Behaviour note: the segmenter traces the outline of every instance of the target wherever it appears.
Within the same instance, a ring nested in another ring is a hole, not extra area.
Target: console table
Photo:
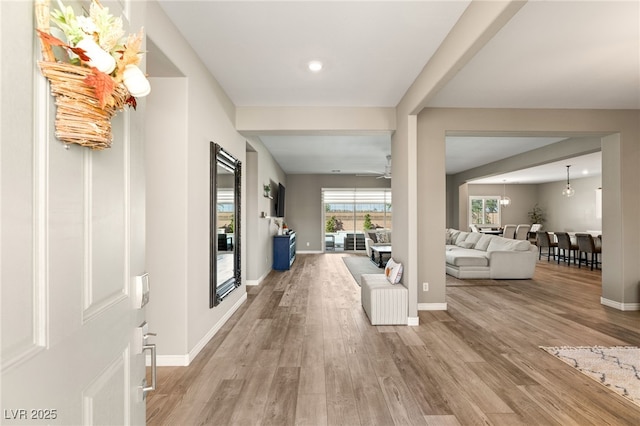
[[[296,255],[296,238],[295,233],[291,233],[288,235],[280,235],[274,236],[273,243],[273,265],[272,269],[280,271],[289,270],[295,259]]]

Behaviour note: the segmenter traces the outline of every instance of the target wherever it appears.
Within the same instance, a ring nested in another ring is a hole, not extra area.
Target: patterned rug
[[[544,347],[539,347],[593,379],[636,404],[640,406],[640,348],[636,347],[556,347]]]

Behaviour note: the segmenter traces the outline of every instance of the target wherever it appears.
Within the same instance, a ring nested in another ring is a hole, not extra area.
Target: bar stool
[[[552,255],[555,261],[556,256],[555,251],[558,245],[555,241],[551,241],[550,237],[548,232],[544,231],[536,231],[536,237],[537,243],[539,250],[539,261],[541,258],[543,248],[547,248],[547,259],[548,261]]]
[[[557,239],[558,249],[557,263],[559,264],[561,258],[570,265],[571,263],[571,253],[574,252],[574,263],[576,262],[577,256],[577,252],[579,248],[577,243],[572,243],[569,234],[566,232],[554,232]]]
[[[582,263],[583,259],[582,254],[585,253],[584,260],[585,264],[592,270],[594,269],[594,263],[597,270],[599,262],[598,259],[598,254],[601,253],[601,246],[594,243],[594,240],[591,234],[581,233],[576,233],[577,243],[578,243],[579,257],[578,266],[580,267]],[[591,259],[589,262],[589,254],[591,254]]]

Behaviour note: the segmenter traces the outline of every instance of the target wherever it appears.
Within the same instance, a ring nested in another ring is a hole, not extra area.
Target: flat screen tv
[[[280,183],[279,183],[277,195],[276,208],[276,217],[284,217],[285,215],[285,187]]]

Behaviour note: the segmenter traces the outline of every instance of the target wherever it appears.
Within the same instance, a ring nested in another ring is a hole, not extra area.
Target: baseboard
[[[189,360],[188,355],[158,355],[156,361],[158,366],[189,366]],[[146,365],[150,367],[151,363],[150,356],[147,356]]]
[[[244,292],[240,299],[228,310],[225,314],[193,348],[189,353],[189,363],[195,359],[198,354],[215,335],[222,327],[227,321],[239,308],[247,299],[247,294],[248,293]]]
[[[640,303],[623,303],[615,301],[601,297],[601,304],[609,307],[617,309],[623,311],[640,311]]]
[[[256,280],[246,280],[245,283],[246,286],[258,286],[268,275],[272,270],[273,269],[268,269],[263,275]]]
[[[247,293],[245,292],[241,297],[225,314],[206,334],[194,347],[187,355],[158,355],[156,361],[158,366],[188,366],[195,358],[199,353],[214,336],[247,299]],[[146,365],[151,366],[151,360],[150,355],[147,355],[146,360]]]
[[[419,317],[408,317],[408,326],[419,326]]]
[[[418,310],[421,311],[446,311],[447,309],[447,303],[418,303]]]

